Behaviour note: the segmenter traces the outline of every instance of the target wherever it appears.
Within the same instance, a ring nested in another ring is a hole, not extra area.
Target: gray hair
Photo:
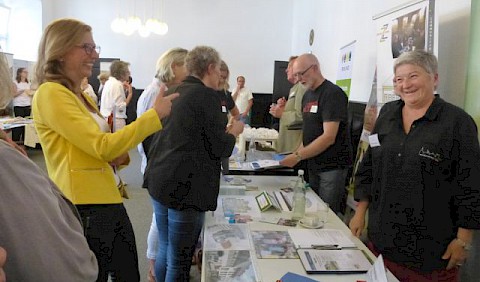
[[[185,64],[185,59],[187,55],[188,50],[181,48],[172,48],[167,51],[161,55],[156,64],[156,73],[155,77],[159,79],[164,83],[169,83],[173,81],[175,77],[172,67],[172,65],[176,65],[181,66]]]
[[[119,60],[114,60],[110,66],[110,75],[119,80],[122,79],[123,79],[128,75],[129,71],[128,67],[129,67],[130,63]]]
[[[203,78],[207,72],[209,65],[213,64],[215,65],[219,65],[221,61],[219,53],[215,49],[211,47],[205,46],[198,46],[191,50],[188,54],[186,58],[187,69],[191,75],[193,75],[199,78]]]
[[[398,57],[394,63],[394,74],[398,67],[405,64],[409,64],[418,66],[424,69],[428,73],[432,75],[437,74],[438,70],[438,62],[436,56],[429,52],[422,50],[416,50],[412,51],[403,53]]]

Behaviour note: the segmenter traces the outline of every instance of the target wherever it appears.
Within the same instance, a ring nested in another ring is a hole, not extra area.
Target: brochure
[[[298,254],[307,274],[330,273],[363,273],[368,271],[372,266],[370,260],[362,250],[354,249],[330,250],[302,249],[298,249]]]
[[[244,224],[215,224],[204,227],[204,243],[205,249],[212,250],[243,250],[249,250],[250,248],[249,232],[248,225]]]
[[[255,246],[255,249],[257,258],[266,259],[270,258],[281,259],[285,258],[288,259],[293,259],[298,258],[297,252],[291,239],[287,231],[252,231],[251,233],[253,245]]]
[[[205,257],[205,266],[203,270],[205,273],[205,280],[211,282],[243,281],[258,281],[253,263],[252,261],[251,252],[247,250],[231,250],[229,251],[205,251],[204,255]]]

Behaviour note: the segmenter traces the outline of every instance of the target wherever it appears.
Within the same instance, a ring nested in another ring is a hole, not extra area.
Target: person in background
[[[240,116],[240,113],[232,97],[231,92],[228,91],[229,87],[229,83],[228,83],[230,72],[227,64],[222,59],[220,67],[220,78],[218,87],[217,92],[221,101],[222,113],[224,113],[224,121],[226,127],[230,126],[229,119],[238,120]],[[229,169],[229,157],[225,158],[222,158],[222,169],[223,173],[227,173]]]
[[[16,88],[16,92],[14,96],[13,102],[13,106],[14,112],[15,117],[27,117],[31,115],[31,102],[33,93],[30,89],[31,86],[28,80],[28,72],[26,68],[18,68],[17,71],[16,77],[14,81]],[[24,139],[25,129],[24,127],[18,127],[12,129],[12,140],[19,143],[22,143]]]
[[[278,139],[276,142],[276,152],[292,152],[298,148],[302,141],[302,130],[289,130],[288,127],[293,124],[298,124],[302,122],[302,100],[305,93],[306,89],[300,82],[297,82],[292,70],[293,63],[297,57],[297,56],[290,57],[288,66],[286,72],[288,81],[294,85],[290,90],[288,100],[284,98],[279,98],[276,104],[270,107],[270,114],[275,117],[280,119],[279,134]]]
[[[237,76],[237,85],[235,89],[232,94],[232,97],[240,113],[240,121],[246,124],[249,124],[251,120],[250,111],[253,105],[253,95],[251,91],[245,87],[245,76]]]
[[[109,78],[109,76],[110,76],[108,72],[101,72],[97,77],[100,83],[99,87],[97,91],[98,103],[100,105],[101,98],[104,86],[106,82]]]
[[[58,188],[39,167],[26,157],[26,153],[8,139],[6,134],[0,129],[0,184],[0,281],[18,281],[32,282],[37,281],[92,281],[96,279],[98,271],[97,261],[84,236],[80,219],[74,205],[64,197]],[[5,108],[13,98],[15,93],[11,91],[11,82],[6,58],[0,53],[0,109]]]
[[[127,105],[126,110],[127,117],[126,122],[126,124],[129,124],[136,119],[137,115],[136,110],[137,104],[140,94],[139,95],[137,91],[136,93],[136,89],[133,85],[133,80],[131,76],[129,76],[128,81],[125,82],[124,85],[125,92]]]
[[[100,48],[94,43],[91,26],[74,19],[59,19],[49,24],[45,29],[40,42],[35,75],[40,86],[34,97],[32,107],[34,122],[43,151],[48,172],[53,181],[57,184],[68,199],[74,203],[80,214],[83,223],[88,244],[97,257],[99,271],[97,281],[107,281],[109,277],[114,281],[139,281],[138,259],[135,238],[130,220],[123,204],[121,195],[117,187],[112,166],[124,165],[127,152],[148,136],[162,128],[161,120],[171,112],[171,102],[178,94],[163,97],[163,93],[157,97],[153,107],[134,122],[113,133],[96,106],[80,89],[82,78],[91,76],[93,64],[98,60]],[[57,241],[70,242],[63,238]],[[60,256],[64,260],[70,256]],[[61,281],[72,281],[72,279],[65,279]]]
[[[98,105],[98,98],[94,91],[92,86],[88,83],[88,77],[84,77],[81,84],[81,90],[85,92],[88,96],[92,98],[96,105]]]
[[[302,101],[303,133],[303,142],[293,153],[286,156],[280,163],[289,167],[293,167],[303,160],[307,160],[308,174],[310,186],[320,197],[324,201],[329,204],[334,213],[341,213],[346,192],[345,185],[348,169],[352,162],[352,150],[348,132],[347,112],[348,98],[341,88],[324,78],[321,72],[319,62],[314,54],[303,54],[294,61],[293,68],[294,75],[302,85],[310,90],[305,93]]]
[[[137,115],[138,117],[152,107],[155,99],[159,94],[161,88],[168,91],[168,88],[177,86],[187,77],[187,70],[185,64],[185,60],[188,50],[179,47],[170,49],[161,55],[157,61],[156,66],[156,74],[152,81],[141,94],[137,104]],[[149,260],[149,269],[148,278],[150,282],[155,282],[155,273],[154,269],[158,243],[158,231],[155,218],[155,214],[153,212],[152,220],[147,239],[147,253],[146,255]],[[152,136],[150,136],[137,146],[141,159],[141,165],[140,169],[142,174],[144,174],[147,163],[147,154]]]
[[[436,57],[432,54],[422,50],[402,53],[394,63],[394,91],[402,99],[385,104],[382,108],[369,138],[370,144],[356,173],[354,197],[359,202],[354,216],[350,222],[350,229],[355,236],[360,236],[365,224],[365,216],[368,208],[368,247],[376,254],[382,254],[386,267],[401,281],[458,281],[458,270],[468,257],[473,231],[480,228],[480,151],[477,128],[473,119],[461,109],[445,101],[434,93],[438,84],[438,65]]]
[[[115,117],[114,126],[115,130],[118,130],[122,128],[126,125],[126,107],[132,96],[131,86],[127,86],[129,90],[127,98],[125,94],[125,83],[128,79],[130,75],[129,67],[129,63],[119,60],[115,60],[110,66],[110,76],[105,85],[102,92],[102,96],[100,106],[100,111],[106,120],[112,113]]]
[[[144,187],[148,187],[149,193],[152,199],[159,235],[159,244],[155,267],[156,281],[188,281],[194,249],[204,222],[205,211],[216,209],[219,189],[221,158],[229,156],[234,148],[236,138],[243,130],[243,123],[234,120],[226,132],[220,101],[215,91],[218,87],[220,76],[220,56],[215,49],[205,46],[197,46],[187,54],[186,65],[190,75],[177,87],[172,90],[180,93],[179,98],[174,101],[172,108],[173,114],[163,120],[164,126],[162,134],[154,134],[144,179]]]

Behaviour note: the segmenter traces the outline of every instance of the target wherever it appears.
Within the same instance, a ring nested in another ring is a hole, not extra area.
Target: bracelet
[[[298,162],[302,161],[302,157],[297,150],[295,153],[296,158]]]
[[[467,251],[471,250],[472,246],[471,247],[471,243],[468,243],[463,240],[459,238],[457,238],[455,239],[458,244],[463,247],[463,249]]]

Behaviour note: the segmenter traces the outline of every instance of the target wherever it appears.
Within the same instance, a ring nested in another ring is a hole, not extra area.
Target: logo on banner
[[[380,27],[380,31],[377,34],[377,36],[380,36],[380,42],[383,42],[390,37],[388,35],[390,34],[389,25],[388,23],[387,23]]]

